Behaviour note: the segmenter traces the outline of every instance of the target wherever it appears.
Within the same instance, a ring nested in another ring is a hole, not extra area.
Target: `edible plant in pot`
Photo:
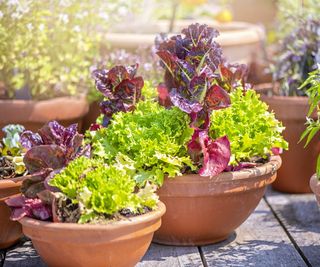
[[[267,109],[267,105],[259,100],[259,96],[243,81],[246,71],[245,65],[230,65],[223,61],[220,46],[214,41],[217,31],[205,25],[195,24],[183,30],[182,34],[162,41],[158,44],[158,54],[165,69],[165,83],[158,87],[158,103],[151,99],[142,100],[139,92],[128,94],[129,88],[136,88],[137,79],[129,83],[127,75],[119,75],[118,71],[125,73],[125,68],[119,66],[111,70],[97,70],[94,74],[96,86],[107,98],[102,104],[102,115],[89,133],[92,146],[107,164],[111,164],[120,160],[134,170],[134,178],[138,184],[152,183],[159,186],[158,193],[161,201],[165,203],[168,212],[163,216],[161,228],[155,233],[154,241],[163,244],[182,245],[208,244],[226,239],[238,226],[242,224],[255,208],[264,194],[266,186],[275,180],[277,169],[281,166],[280,149],[287,149],[287,143],[281,136],[282,126]],[[128,90],[119,89],[125,86]],[[126,69],[132,71],[132,66]],[[117,112],[123,109],[127,112]],[[116,76],[123,79],[116,80]],[[239,203],[243,203],[240,210]]]
[[[278,178],[272,186],[277,190],[290,193],[305,193],[310,192],[309,179],[313,173],[316,165],[316,160],[320,150],[319,141],[319,137],[312,140],[309,146],[305,150],[302,143],[298,143],[301,135],[304,130],[304,123],[309,109],[307,93],[308,85],[299,90],[299,88],[308,76],[308,73],[316,69],[317,63],[320,63],[320,38],[319,34],[320,26],[320,20],[306,17],[300,21],[292,32],[281,40],[279,48],[273,68],[273,81],[278,83],[277,89],[273,88],[271,96],[264,96],[263,99],[275,113],[277,118],[282,121],[285,127],[284,136],[288,141],[290,145],[290,150],[283,153],[283,165],[278,174]],[[309,116],[316,119],[316,114],[314,113]]]
[[[51,266],[134,266],[142,257],[146,251],[152,239],[153,233],[161,225],[161,217],[165,211],[165,206],[159,201],[155,193],[155,187],[148,183],[141,187],[137,187],[130,168],[119,161],[112,165],[105,164],[101,157],[90,157],[97,154],[86,142],[83,136],[77,132],[77,124],[65,128],[55,121],[51,121],[45,125],[36,133],[29,131],[23,133],[22,141],[29,149],[23,159],[26,167],[31,176],[23,181],[21,189],[22,195],[7,199],[5,203],[13,209],[11,219],[18,220],[22,225],[24,234],[31,239],[35,248],[45,263]]]
[[[22,154],[25,152],[20,142],[20,135],[24,129],[22,125],[8,125],[2,129],[6,136],[0,141],[0,249],[9,247],[10,246],[17,242],[22,235],[22,231],[19,223],[10,221],[10,209],[6,206],[4,201],[8,198],[19,193],[22,180],[26,178],[26,170],[22,160]]]
[[[311,116],[312,113],[316,111],[317,115],[317,119],[308,118],[306,123],[307,127],[303,133],[301,137],[300,142],[304,139],[306,139],[305,147],[310,146],[311,140],[314,138],[318,138],[317,134],[320,129],[320,115],[319,111],[320,97],[320,64],[315,71],[311,72],[309,76],[306,80],[302,85],[301,88],[308,86],[306,92],[309,98],[309,102],[310,106],[308,116]],[[310,182],[310,186],[316,197],[320,206],[320,180],[319,182],[320,176],[320,154],[319,152],[317,159],[316,169],[316,173],[311,177]]]

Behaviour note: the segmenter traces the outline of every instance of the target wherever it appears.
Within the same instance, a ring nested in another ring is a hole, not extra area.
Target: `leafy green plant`
[[[5,136],[0,144],[0,178],[10,178],[18,175],[22,175],[26,170],[25,166],[23,162],[23,157],[22,155],[24,151],[23,147],[20,141],[20,136],[24,129],[23,125],[15,125],[11,124],[6,126],[2,129],[5,134]]]
[[[305,18],[297,19],[298,23],[293,31],[280,40],[275,63],[270,67],[273,74],[273,80],[279,82],[281,86],[280,89],[280,94],[285,96],[306,95],[306,91],[307,87],[304,87],[304,90],[297,90],[309,75],[307,74],[316,69],[318,63],[320,63],[320,19]]]
[[[320,66],[318,63],[318,68],[314,71],[310,73],[308,78],[306,80],[301,86],[300,88],[306,87],[308,88],[306,91],[309,98],[310,108],[308,113],[309,119],[308,117],[306,123],[307,127],[301,136],[300,141],[307,138],[305,146],[306,147],[316,135],[320,130],[320,114],[319,110],[320,96]],[[317,165],[316,170],[317,176],[320,180],[320,154],[317,160]],[[315,120],[309,117],[315,112],[313,111],[317,111],[318,118]]]
[[[193,168],[193,164],[187,152],[187,143],[191,138],[193,131],[189,126],[190,120],[187,115],[177,108],[173,108],[168,110],[161,106],[157,103],[149,101],[137,103],[135,112],[124,113],[120,112],[114,114],[109,126],[89,133],[91,136],[92,152],[94,157],[104,159],[106,163],[113,164],[117,159],[127,165],[131,165],[136,171],[135,179],[138,183],[142,183],[148,180],[161,185],[166,174],[171,178],[181,174],[186,167]]]
[[[224,109],[213,111],[210,118],[211,124],[209,134],[212,138],[216,138],[227,135],[230,142],[231,148],[231,156],[229,164],[236,166],[240,163],[246,161],[250,162],[255,157],[259,158],[262,157],[266,158],[268,154],[273,154],[272,149],[275,148],[280,148],[287,149],[288,145],[281,135],[284,128],[280,122],[276,120],[274,114],[267,111],[268,108],[266,104],[259,99],[259,97],[254,90],[248,90],[244,92],[242,88],[240,87],[230,94],[231,102],[230,107]]]
[[[87,89],[94,86],[90,80],[90,67],[94,64],[99,53],[101,35],[108,27],[111,21],[118,21],[118,8],[127,6],[125,2],[117,0],[111,0],[106,2],[101,0],[84,0],[80,1],[74,0],[61,1],[57,0],[40,1],[28,0],[0,1],[0,98],[21,98],[48,99],[53,97],[86,93]]]
[[[95,160],[84,157],[80,157],[69,164],[63,171],[58,174],[50,181],[50,185],[59,188],[62,193],[75,204],[79,206],[80,212],[79,223],[85,223],[89,221],[93,221],[97,218],[105,216],[113,216],[130,211],[132,214],[143,213],[145,208],[154,209],[158,199],[153,190],[150,191],[149,184],[144,188],[137,191],[135,189],[136,184],[132,177],[131,172],[116,165],[112,166],[105,165],[101,160]],[[149,190],[151,194],[145,194],[146,190]],[[57,207],[64,210],[67,207]]]

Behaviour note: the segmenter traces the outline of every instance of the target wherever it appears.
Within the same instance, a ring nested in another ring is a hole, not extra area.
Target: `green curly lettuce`
[[[151,101],[145,101],[137,104],[136,108],[134,112],[125,113],[121,112],[114,114],[110,124],[107,128],[102,128],[94,132],[90,132],[91,136],[92,152],[94,158],[102,158],[107,164],[113,164],[116,160],[121,161],[123,165],[131,165],[133,170],[135,170],[135,179],[138,184],[144,184],[147,180],[160,186],[163,182],[164,176],[175,177],[188,167],[194,170],[194,167],[187,151],[187,143],[191,138],[193,131],[189,126],[190,120],[188,116],[177,108],[173,108],[168,110],[156,103]]]
[[[124,209],[129,210],[134,214],[143,212],[145,207],[153,209],[157,206],[158,198],[155,193],[156,188],[147,183],[144,188],[136,189],[136,184],[130,171],[117,164],[113,166],[105,165],[101,160],[95,159],[91,159],[84,157],[79,157],[73,161],[62,171],[49,181],[50,185],[58,188],[66,197],[79,206],[80,214],[79,223],[84,223],[90,221],[94,221],[94,219],[102,215],[107,216],[112,216],[118,214]]]
[[[284,139],[281,134],[284,129],[281,122],[280,122],[275,118],[274,113],[268,111],[268,106],[259,99],[259,95],[253,90],[248,90],[244,93],[242,88],[238,88],[230,94],[231,100],[231,106],[224,109],[213,111],[210,118],[211,124],[209,134],[213,139],[227,135],[228,138],[231,144],[231,158],[229,164],[232,165],[236,165],[243,161],[247,161],[255,157],[259,157],[266,158],[268,154],[273,154],[272,152],[273,148],[288,149],[288,144]]]

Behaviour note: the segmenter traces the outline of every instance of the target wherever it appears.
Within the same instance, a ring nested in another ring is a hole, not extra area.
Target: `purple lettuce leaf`
[[[192,113],[196,113],[202,110],[203,107],[202,106],[199,102],[193,101],[193,102],[187,99],[181,95],[179,93],[176,89],[172,89],[170,93],[170,99],[173,104],[173,105],[178,107],[183,111],[189,114]]]
[[[138,68],[138,64],[127,67],[123,66],[116,66],[109,70],[102,69],[100,70],[95,70],[92,74],[95,81],[96,87],[104,96],[106,99],[100,103],[100,109],[102,114],[104,114],[103,125],[105,128],[108,124],[113,114],[117,112],[128,112],[134,110],[136,104],[141,98],[141,91],[144,85],[143,77],[135,77]]]
[[[219,85],[221,86],[229,92],[233,90],[235,88],[239,86],[241,86],[244,88],[248,87],[246,83],[248,75],[248,70],[247,65],[243,64],[221,64],[219,67],[220,74]]]
[[[207,95],[206,96],[205,103],[207,110],[212,111],[210,110],[215,110],[225,108],[230,106],[231,104],[231,100],[229,94],[223,89],[219,86],[217,85],[213,85],[208,91]]]
[[[11,219],[15,221],[18,220],[22,219],[24,217],[28,217],[43,220],[48,220],[53,217],[52,216],[51,206],[45,204],[41,199],[37,198],[32,199],[19,195],[21,196],[11,197],[13,198],[8,198],[5,202],[13,211],[11,215]]]
[[[206,131],[199,132],[199,141],[202,149],[203,157],[203,163],[202,167],[199,171],[200,176],[214,176],[220,173],[226,169],[230,160],[231,153],[230,148],[230,142],[226,136],[213,140],[209,137]]]

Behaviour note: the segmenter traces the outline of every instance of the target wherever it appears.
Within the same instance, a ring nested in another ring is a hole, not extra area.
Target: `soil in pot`
[[[151,242],[154,231],[160,227],[161,223],[161,217],[165,212],[166,209],[163,203],[159,203],[158,209],[139,216],[132,217],[125,220],[110,223],[105,225],[62,223],[58,223],[44,222],[29,218],[24,218],[20,220],[25,235],[32,239],[33,245],[45,263],[52,267],[72,267],[91,266],[100,267],[110,266],[121,267],[134,266],[143,257]]]
[[[275,96],[269,97],[263,96],[260,98],[269,105],[269,109],[274,111],[277,119],[281,121],[286,128],[283,133],[284,137],[289,143],[289,150],[283,152],[282,157],[283,164],[281,168],[278,172],[277,180],[272,184],[273,188],[281,192],[294,193],[310,193],[311,191],[309,184],[310,177],[313,175],[316,165],[317,156],[320,152],[320,133],[315,137],[306,148],[304,148],[305,140],[299,143],[301,135],[306,128],[305,123],[309,107],[307,97],[295,97]]]
[[[38,101],[28,100],[0,100],[0,130],[7,124],[21,124],[27,129],[35,132],[47,122],[53,120],[57,120],[65,126],[67,126],[73,123],[78,123],[78,128],[81,129],[83,116],[88,112],[88,104],[85,97],[78,98],[66,97],[53,98],[55,99]],[[0,138],[4,136],[2,132],[0,134]]]
[[[320,182],[315,173],[311,178],[310,181],[310,186],[312,191],[315,195],[319,206],[320,204]]]
[[[22,231],[21,226],[18,222],[11,221],[10,218],[11,212],[10,208],[6,205],[4,201],[8,198],[13,196],[19,194],[22,181],[26,176],[25,177],[21,177],[9,179],[4,179],[0,180],[0,249],[7,248],[14,244],[19,240],[22,235]]]
[[[180,176],[173,179],[166,179],[163,185],[158,191],[161,201],[166,204],[167,211],[162,220],[162,224],[159,230],[155,233],[154,242],[169,245],[204,245],[218,242],[227,239],[230,234],[247,219],[254,210],[258,204],[265,192],[266,186],[274,181],[276,177],[276,172],[279,168],[281,164],[281,160],[279,156],[275,156],[267,163],[255,168],[232,172],[225,172],[213,177],[202,177],[195,174]]]

